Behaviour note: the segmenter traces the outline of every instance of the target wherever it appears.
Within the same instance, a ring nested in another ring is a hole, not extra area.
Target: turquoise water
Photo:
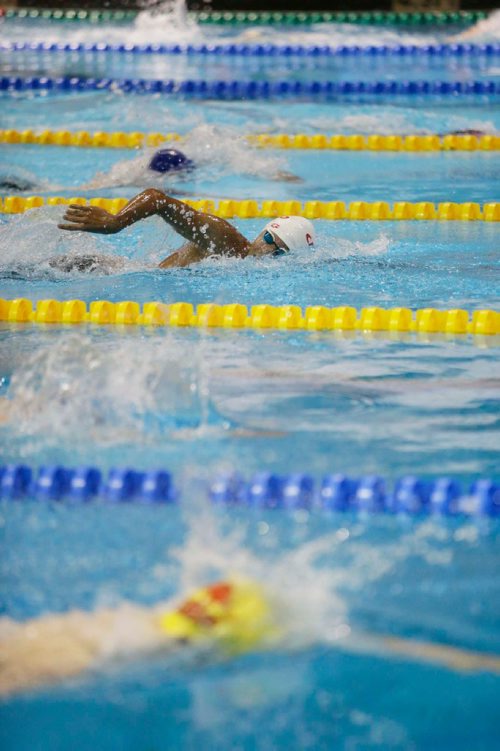
[[[35,121],[38,128],[50,127],[72,129],[146,131],[173,131],[186,132],[201,124],[212,124],[237,127],[240,133],[256,132],[355,133],[387,133],[444,132],[470,128],[493,132],[499,128],[500,115],[498,105],[473,103],[467,99],[458,101],[452,97],[436,102],[424,99],[415,103],[409,100],[396,104],[375,102],[370,105],[346,103],[314,103],[287,101],[271,103],[265,102],[184,101],[175,98],[157,95],[136,97],[92,91],[78,94],[35,94],[31,92],[7,95],[3,91],[1,97],[16,105],[3,108],[2,127],[19,128],[31,127]]]
[[[491,202],[500,198],[496,180],[500,167],[500,154],[496,153],[393,153],[275,150],[256,150],[252,160],[242,139],[235,134],[235,129],[225,128],[225,134],[232,144],[222,152],[220,148],[220,135],[205,126],[198,126],[199,144],[186,147],[186,153],[198,159],[199,167],[193,175],[156,178],[155,184],[167,190],[178,191],[180,196],[229,197],[244,200],[249,194],[257,199],[292,200],[341,200],[348,202],[356,200],[417,201]],[[78,190],[79,186],[92,179],[97,172],[107,172],[117,165],[140,159],[154,152],[107,149],[89,151],[80,148],[3,145],[0,149],[0,180],[5,176],[30,173],[35,184],[24,193],[33,195],[39,187],[45,193],[71,196],[76,194],[132,196],[147,178],[141,176],[139,184]],[[302,179],[300,183],[272,182],[267,178],[280,170],[284,169]],[[243,174],[234,174],[237,165]],[[71,159],[71,172],[66,168]],[[210,153],[216,151],[214,162]]]
[[[55,688],[29,692],[0,704],[2,748],[9,749],[216,749],[495,749],[498,735],[498,676],[487,672],[465,672],[372,649],[370,639],[353,650],[336,633],[391,635],[491,654],[499,650],[498,523],[234,509],[212,509],[207,502],[207,483],[217,472],[237,469],[247,476],[256,471],[361,474],[451,476],[466,485],[478,476],[498,476],[498,341],[493,338],[404,337],[269,332],[0,325],[0,436],[3,462],[87,464],[103,467],[169,468],[183,493],[174,507],[6,503],[0,507],[2,614],[21,620],[77,608],[92,610],[129,600],[147,605],[181,595],[187,587],[235,572],[263,581],[290,607],[289,632],[277,649],[223,661],[189,653],[96,665],[90,674]],[[265,303],[269,304],[498,308],[498,231],[495,224],[479,222],[315,222],[319,241],[314,251],[283,259],[209,260],[186,270],[160,271],[156,263],[178,245],[178,238],[157,218],[112,237],[65,234],[56,229],[63,209],[50,206],[18,216],[0,215],[0,296],[8,298]],[[499,106],[461,101],[361,105],[336,103],[186,102],[177,99],[92,92],[73,95],[4,95],[0,127],[191,132],[183,147],[199,166],[193,176],[166,180],[160,187],[196,197],[319,200],[498,201],[498,153],[402,154],[250,150],[243,136],[248,132],[441,133],[470,127],[494,133],[500,125]],[[1,145],[0,179],[13,175],[33,182],[26,194],[131,196],[149,183],[146,152]],[[452,61],[415,68],[332,62],[281,68],[282,62],[176,60],[101,56],[97,63],[106,74],[185,77],[299,77],[495,78],[494,61]],[[63,41],[156,41],[212,39],[217,30],[161,24],[144,18],[134,27],[83,27],[5,22],[6,38]],[[420,43],[442,38],[442,34],[325,26],[275,35],[275,43]],[[15,55],[0,58],[2,71],[96,74],[94,59]],[[95,258],[92,273],[62,272],[53,262],[68,254]],[[260,232],[261,220],[234,220],[249,237]],[[302,179],[293,183],[270,178],[285,170]],[[248,43],[268,39],[270,31],[260,28]],[[102,172],[99,189],[81,186]],[[224,38],[240,38],[244,31],[224,29]]]
[[[71,738],[71,748],[127,749],[176,747],[233,748],[332,748],[332,743],[363,748],[494,748],[497,727],[495,697],[499,679],[490,676],[451,672],[426,665],[372,655],[353,654],[319,643],[293,650],[242,657],[229,663],[204,665],[158,657],[154,662],[135,662],[59,688],[23,696],[1,707],[3,748],[64,749]],[[491,651],[498,649],[497,621],[498,583],[483,572],[496,564],[498,529],[485,529],[474,536],[474,527],[432,524],[399,525],[394,519],[361,523],[343,516],[341,529],[353,535],[339,548],[332,533],[340,529],[338,521],[311,518],[306,524],[267,512],[251,519],[232,512],[219,519],[225,534],[243,525],[245,548],[258,555],[272,580],[281,561],[286,558],[290,576],[299,575],[305,563],[286,556],[325,536],[325,526],[332,534],[330,553],[323,555],[321,566],[339,580],[337,588],[349,610],[350,625],[374,631],[447,641]],[[121,594],[137,602],[152,603],[175,592],[180,567],[165,551],[174,547],[186,526],[176,509],[112,508],[46,508],[34,505],[10,509],[3,531],[8,545],[5,607],[17,617],[75,607],[92,608],[96,591],[113,596],[119,579]],[[40,566],[37,551],[44,546],[44,566]],[[390,564],[384,574],[382,562]]]

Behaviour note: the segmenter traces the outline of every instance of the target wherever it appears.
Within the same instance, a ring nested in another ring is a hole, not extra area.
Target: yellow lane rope
[[[199,304],[196,308],[190,303],[184,302],[169,304],[158,302],[143,303],[142,310],[138,302],[131,301],[111,302],[103,300],[91,302],[88,307],[82,300],[59,301],[54,299],[40,300],[35,303],[28,299],[19,298],[12,300],[0,299],[0,321],[19,323],[60,324],[142,325],[182,327],[327,331],[421,333],[462,335],[467,334],[490,336],[500,334],[500,313],[493,310],[477,310],[471,313],[462,309],[440,310],[432,308],[423,309],[366,307],[359,310],[350,306],[329,307],[311,306],[304,309],[296,305],[275,306],[264,304],[251,306],[250,310],[243,304],[220,305],[216,303]]]
[[[422,135],[390,135],[374,134],[370,135],[316,134],[258,134],[246,136],[250,142],[261,147],[281,149],[293,149],[397,151],[415,152],[444,151],[500,151],[500,136],[493,134],[478,135],[468,134],[452,134],[441,136],[436,134]],[[49,130],[35,131],[31,129],[19,130],[3,128],[0,132],[0,143],[18,143],[46,145],[89,147],[124,148],[156,147],[171,141],[181,141],[183,137],[179,133],[107,132],[100,131],[94,132],[85,131]]]
[[[475,202],[458,203],[444,202],[437,204],[430,202],[396,202],[391,205],[385,201],[366,202],[356,200],[347,205],[342,201],[307,201],[303,203],[296,200],[281,201],[271,200],[263,200],[260,204],[254,200],[241,200],[221,199],[216,203],[211,199],[185,200],[188,205],[199,211],[225,218],[271,218],[277,216],[292,215],[303,216],[310,219],[337,220],[448,220],[471,221],[480,220],[488,222],[500,221],[500,203],[488,203],[481,205]],[[46,205],[88,204],[103,208],[112,213],[117,213],[125,206],[129,199],[123,198],[107,198],[97,197],[89,199],[78,197],[7,196],[0,199],[0,213],[17,214]]]

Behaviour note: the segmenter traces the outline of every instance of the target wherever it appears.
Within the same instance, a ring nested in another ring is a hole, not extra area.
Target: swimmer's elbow
[[[157,203],[161,203],[169,197],[165,193],[155,188],[148,188],[141,194],[145,197],[152,202]]]

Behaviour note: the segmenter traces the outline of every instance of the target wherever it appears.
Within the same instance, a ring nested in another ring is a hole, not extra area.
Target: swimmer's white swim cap
[[[281,216],[272,220],[266,224],[264,231],[269,231],[274,237],[275,233],[287,246],[290,251],[298,251],[306,249],[313,246],[315,241],[315,232],[312,222],[303,217],[297,216]]]

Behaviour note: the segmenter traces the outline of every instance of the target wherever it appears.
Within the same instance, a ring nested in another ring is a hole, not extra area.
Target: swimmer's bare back
[[[167,195],[157,189],[147,189],[136,196],[115,216],[101,208],[93,206],[70,205],[64,215],[64,222],[58,225],[60,229],[105,234],[114,234],[135,223],[154,215],[160,216],[179,234],[186,239],[187,243],[160,263],[161,268],[183,267],[200,261],[213,254],[244,258],[249,252],[251,244],[239,231],[224,219],[197,211],[184,202]]]
[[[184,640],[170,636],[160,627],[160,618],[168,603],[149,608],[124,602],[119,608],[87,612],[76,610],[61,614],[49,614],[21,623],[5,617],[0,619],[0,699],[78,677],[93,669],[99,670],[110,664],[148,656],[175,652],[185,646]],[[494,654],[482,653],[441,644],[367,633],[354,633],[337,643],[338,648],[354,653],[390,655],[414,661],[439,665],[457,672],[487,672],[500,675],[500,657]]]
[[[159,652],[168,652],[175,648],[173,640],[165,635],[158,626],[157,610],[126,603],[115,610],[102,610],[94,612],[87,612],[76,610],[61,614],[50,614],[21,623],[7,618],[0,619],[0,697],[3,697],[72,679],[94,668],[98,669],[110,662]]]

